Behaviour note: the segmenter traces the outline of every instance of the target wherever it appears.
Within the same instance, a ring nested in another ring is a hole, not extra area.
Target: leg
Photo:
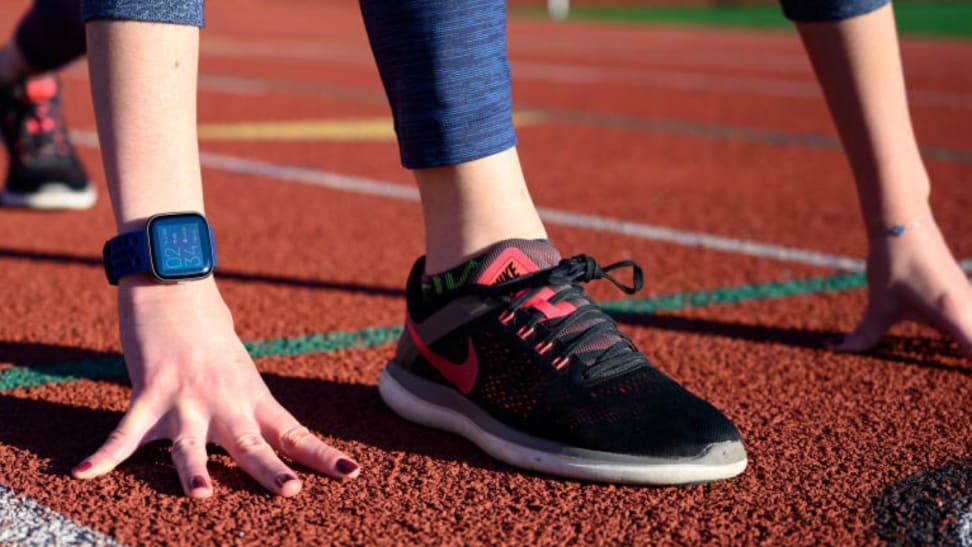
[[[487,0],[472,10],[469,3],[396,2],[365,0],[361,2],[371,42],[393,111],[403,165],[412,169],[422,196],[426,224],[427,266],[434,273],[456,265],[500,241],[511,238],[537,239],[547,237],[528,193],[516,153],[505,36],[505,7],[502,0]]]
[[[40,209],[85,208],[94,204],[96,194],[70,142],[63,114],[60,109],[60,86],[56,78],[47,72],[57,69],[83,55],[85,50],[84,29],[80,16],[80,0],[36,0],[18,27],[15,36],[0,52],[0,125],[10,160],[6,182],[0,201],[6,206],[22,206]]]
[[[385,403],[405,418],[464,435],[488,453],[510,464],[560,475],[602,481],[671,484],[727,478],[742,472],[748,462],[737,430],[720,412],[663,375],[618,331],[615,323],[589,300],[580,284],[607,277],[628,293],[641,288],[641,268],[629,261],[602,268],[586,255],[563,260],[548,240],[528,193],[517,157],[511,117],[510,81],[505,49],[505,6],[503,0],[361,0],[371,43],[394,115],[404,166],[413,169],[422,196],[428,255],[417,260],[406,285],[406,330],[378,385]],[[623,266],[635,269],[635,287],[623,287],[606,272]]]
[[[358,467],[351,459],[322,442],[275,401],[234,330],[232,318],[212,277],[181,284],[159,284],[145,274],[126,276],[118,285],[119,332],[133,388],[130,405],[116,430],[100,448],[72,471],[75,478],[90,479],[109,472],[145,443],[155,439],[172,439],[172,458],[186,495],[204,497],[214,493],[207,471],[206,442],[221,444],[241,467],[272,492],[287,497],[302,490],[296,473],[277,456],[277,451],[311,468],[343,479],[358,476]],[[94,0],[85,0],[92,89],[104,164],[118,230],[144,230],[147,216],[176,211],[203,211],[203,198],[196,132],[196,88],[199,30],[202,20],[202,1],[189,0],[145,4]]]
[[[899,237],[887,234],[888,228],[913,222],[930,216],[930,184],[911,126],[891,6],[882,1],[852,2],[823,2],[805,3],[791,1],[783,3],[789,14],[809,19],[852,16],[835,20],[797,22],[797,27],[814,66],[852,167],[870,245],[868,260],[870,302],[863,321],[853,333],[834,347],[843,351],[865,351],[877,345],[888,328],[902,319],[920,319],[954,336],[964,354],[972,358],[972,288],[949,251],[939,229],[931,220],[918,222]]]
[[[18,26],[15,36],[0,52],[0,81],[9,82],[23,77],[57,70],[82,56],[86,51],[84,27],[81,17],[80,0],[36,0]]]

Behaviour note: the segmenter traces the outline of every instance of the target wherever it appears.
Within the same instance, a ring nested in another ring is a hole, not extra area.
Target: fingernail
[[[824,341],[824,346],[828,349],[833,349],[838,346],[842,345],[846,339],[846,335],[838,335],[840,336],[835,336],[828,339]]]
[[[192,478],[190,482],[191,489],[203,489],[208,487],[205,479],[201,476],[197,475]]]
[[[349,475],[353,473],[358,469],[358,465],[351,461],[347,459],[342,458],[337,461],[335,465],[336,469],[341,473],[345,475]]]
[[[285,484],[291,481],[296,481],[297,479],[296,477],[287,473],[283,473],[285,474],[278,475],[275,480],[276,483],[279,488],[284,488]]]
[[[83,473],[89,470],[93,467],[93,463],[89,461],[85,461],[78,465],[74,470],[75,473]]]

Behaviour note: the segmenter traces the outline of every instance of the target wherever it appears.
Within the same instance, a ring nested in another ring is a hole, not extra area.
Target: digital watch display
[[[203,278],[211,274],[216,265],[216,255],[212,230],[205,218],[200,214],[192,212],[182,213],[166,213],[149,218],[144,229],[120,235],[106,242],[103,253],[106,275],[110,283],[115,285],[121,277],[138,273],[149,273],[160,282],[177,282]]]

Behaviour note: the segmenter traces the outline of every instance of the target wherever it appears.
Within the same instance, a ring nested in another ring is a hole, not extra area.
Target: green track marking
[[[832,275],[694,291],[690,291],[640,298],[605,301],[599,304],[609,313],[617,316],[653,313],[719,304],[726,304],[848,290],[866,286],[866,277],[860,273],[842,273]],[[336,331],[299,336],[243,342],[252,358],[325,353],[346,349],[377,347],[395,341],[402,334],[402,326],[369,327],[352,331]],[[14,389],[68,383],[83,379],[120,379],[126,377],[126,368],[121,354],[76,361],[13,368],[0,371],[0,393]]]
[[[571,7],[570,20],[599,20],[638,23],[668,23],[707,26],[732,26],[766,28],[791,28],[791,23],[785,19],[776,2],[765,5],[686,6],[581,6]],[[960,37],[972,37],[972,2],[965,0],[952,0],[906,1],[898,0],[893,4],[899,31],[905,34],[917,34]],[[521,11],[533,16],[546,15],[542,10],[529,8]]]
[[[245,341],[244,345],[252,358],[279,356],[292,356],[311,353],[325,353],[343,349],[376,347],[396,340],[403,330],[401,326],[369,327],[354,331],[338,331],[300,336],[252,341]],[[0,393],[17,388],[69,383],[82,379],[119,379],[128,376],[122,355],[113,355],[100,358],[0,370]]]
[[[864,273],[845,273],[829,276],[823,276],[721,288],[709,290],[683,292],[644,298],[625,299],[601,302],[600,306],[611,315],[626,315],[643,314],[719,304],[731,304],[745,301],[770,299],[827,292],[839,292],[867,285]]]

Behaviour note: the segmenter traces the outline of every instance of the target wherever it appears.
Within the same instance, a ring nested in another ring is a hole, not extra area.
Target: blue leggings
[[[481,158],[512,147],[517,143],[512,121],[511,81],[506,52],[505,0],[359,0],[371,45],[392,110],[403,166],[414,169],[456,164]],[[118,19],[163,22],[201,26],[203,22],[202,0],[81,0],[83,20]],[[838,20],[870,12],[886,4],[889,0],[780,0],[785,16],[796,21]],[[79,0],[37,0],[37,5],[75,2]]]

